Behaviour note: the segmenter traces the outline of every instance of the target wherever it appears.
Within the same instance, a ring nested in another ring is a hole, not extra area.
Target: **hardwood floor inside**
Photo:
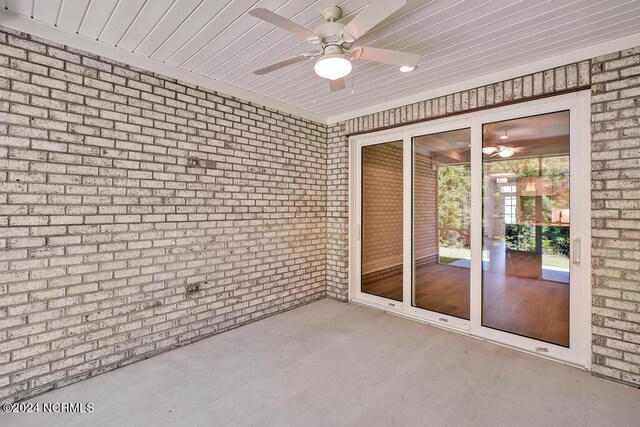
[[[468,268],[456,267],[440,264],[435,264],[430,266],[417,269],[415,277],[416,285],[414,302],[417,307],[469,320],[470,294],[469,290],[470,276],[470,271]]]
[[[483,325],[492,328],[563,346],[569,346],[569,285],[566,283],[512,276],[497,272],[483,271]],[[415,277],[415,306],[433,311],[469,320],[470,294],[469,290],[470,272],[468,268],[439,264],[418,268]],[[402,302],[402,273],[363,286],[363,292]]]

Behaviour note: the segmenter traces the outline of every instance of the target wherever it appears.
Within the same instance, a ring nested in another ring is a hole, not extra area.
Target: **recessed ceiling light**
[[[401,66],[400,69],[400,71],[406,73],[406,72],[410,72],[414,70],[415,70],[416,67],[405,66]]]

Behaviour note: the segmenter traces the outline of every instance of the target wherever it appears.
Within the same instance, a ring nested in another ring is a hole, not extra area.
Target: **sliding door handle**
[[[575,238],[572,242],[572,246],[571,250],[572,256],[572,263],[578,265],[580,265],[581,253],[581,239],[579,238]]]

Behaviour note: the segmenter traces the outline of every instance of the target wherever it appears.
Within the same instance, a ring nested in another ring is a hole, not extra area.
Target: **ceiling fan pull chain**
[[[354,87],[355,73],[353,73],[351,79],[351,94],[354,94]]]

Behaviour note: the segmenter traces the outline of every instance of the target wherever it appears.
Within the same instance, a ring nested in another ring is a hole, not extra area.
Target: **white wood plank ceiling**
[[[192,73],[251,92],[266,96],[325,117],[337,117],[377,104],[554,56],[640,33],[640,0],[414,0],[361,39],[357,43],[417,53],[422,56],[418,69],[410,73],[400,73],[394,66],[356,61],[353,72],[347,79],[347,89],[330,94],[325,80],[315,77],[312,61],[299,63],[268,75],[256,76],[252,71],[270,63],[300,54],[309,49],[309,45],[286,32],[247,14],[250,9],[260,7],[269,9],[311,29],[322,23],[321,12],[324,7],[336,4],[342,8],[344,22],[353,18],[370,0],[6,0],[0,0],[0,8],[73,34],[127,51],[151,61],[158,61],[183,71],[186,77]]]

